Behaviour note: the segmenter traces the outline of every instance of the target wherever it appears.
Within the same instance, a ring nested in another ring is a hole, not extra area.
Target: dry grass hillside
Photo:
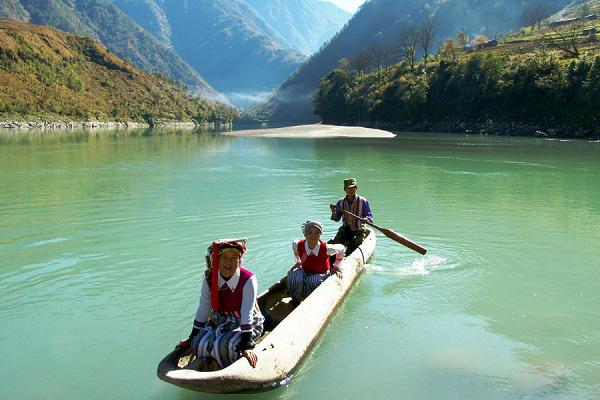
[[[147,74],[120,59],[104,47],[88,37],[72,35],[50,27],[20,23],[0,18],[0,116],[7,117],[27,118],[36,117],[62,118],[80,120],[101,120],[145,122],[151,124],[169,121],[205,123],[228,123],[238,114],[235,109],[187,94],[184,86],[160,74]]]

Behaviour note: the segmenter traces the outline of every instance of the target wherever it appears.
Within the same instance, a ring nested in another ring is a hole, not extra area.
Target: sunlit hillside
[[[129,60],[132,64],[146,72],[160,72],[169,77],[184,83],[194,92],[198,92],[209,98],[218,98],[219,94],[188,64],[172,49],[162,44],[155,38],[117,8],[100,0],[58,0],[48,1],[26,0],[3,0],[0,9],[0,18],[5,18],[20,22],[50,26],[72,34],[88,36],[99,42],[121,58]]]
[[[447,38],[437,53],[419,62],[413,55],[405,56],[398,64],[387,66],[375,61],[372,51],[358,51],[355,57],[372,55],[371,62],[362,64],[352,59],[323,78],[315,98],[315,111],[325,123],[376,126],[396,130],[469,132],[489,134],[579,138],[600,138],[600,129],[597,124],[600,113],[600,20],[597,13],[600,9],[594,3],[584,7],[572,7],[570,12],[530,21],[530,26],[489,39],[483,35],[467,38],[467,45],[456,44],[466,39],[461,30],[455,37]]]
[[[147,74],[123,60],[93,40],[84,36],[71,35],[50,27],[20,23],[0,18],[0,117],[4,120],[15,118],[19,120],[38,119],[132,121],[153,125],[171,121],[205,124],[227,124],[238,115],[235,109],[188,94],[185,86],[159,73]]]
[[[537,0],[498,0],[476,1],[454,0],[370,0],[363,4],[359,10],[349,22],[347,27],[334,37],[321,51],[314,55],[283,83],[267,101],[255,106],[249,114],[254,118],[283,122],[288,121],[305,122],[318,120],[312,113],[311,99],[321,79],[338,66],[338,62],[345,58],[349,59],[359,50],[372,46],[395,44],[399,33],[406,29],[416,26],[428,18],[435,18],[435,38],[431,43],[430,54],[435,52],[437,45],[463,28],[470,36],[484,35],[491,39],[500,33],[518,30],[522,26],[522,17],[527,9],[539,3]],[[543,3],[549,14],[558,12],[571,3],[571,0],[548,0]],[[416,55],[419,59],[423,54],[423,49],[415,48]]]

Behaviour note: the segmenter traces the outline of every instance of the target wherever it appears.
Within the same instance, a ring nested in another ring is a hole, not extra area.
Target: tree
[[[434,16],[430,16],[422,20],[417,29],[418,45],[423,49],[424,53],[423,58],[426,65],[429,53],[428,51],[430,46],[433,44],[437,35],[437,24],[436,20]]]
[[[456,39],[458,46],[464,47],[468,45],[469,44],[471,39],[467,33],[467,32],[466,28],[462,28],[456,35]]]
[[[439,51],[438,49],[438,54],[445,58],[447,58],[453,61],[455,61],[457,56],[460,49],[456,44],[456,43],[453,38],[447,38],[445,42],[441,45]]]
[[[585,27],[585,23],[583,19],[579,18],[574,20],[566,26],[551,26],[550,28],[552,33],[545,34],[543,37],[544,42],[548,45],[556,48],[566,53],[574,58],[578,57],[580,53],[579,49],[582,42],[582,31]]]
[[[394,47],[393,43],[386,43],[379,45],[380,49],[382,63],[382,67],[387,69],[391,66],[396,64],[398,61],[398,57]]]
[[[404,59],[408,61],[411,70],[414,70],[415,58],[415,49],[418,43],[418,28],[414,26],[402,29],[398,32],[395,45],[396,51],[400,59]]]
[[[371,59],[371,55],[369,50],[365,49],[356,50],[355,54],[350,58],[349,63],[350,68],[362,74],[370,72]]]
[[[313,100],[314,107],[313,112],[321,117],[325,121],[336,123],[345,122],[347,106],[347,102],[350,98],[351,86],[356,78],[356,73],[349,72],[339,69],[335,69],[325,77],[321,79],[321,83],[319,88],[315,93]]]
[[[489,40],[487,36],[483,35],[479,34],[481,35],[477,35],[473,42],[475,46],[484,44],[485,43]]]
[[[367,49],[370,55],[370,67],[374,69],[372,70],[377,70],[381,68],[383,63],[383,54],[379,45],[375,44],[373,44],[369,46],[368,45]]]
[[[375,69],[385,69],[397,63],[397,56],[393,44],[389,43],[383,43],[381,44],[375,44],[368,47],[368,51],[370,52],[371,60],[371,66]]]
[[[538,31],[541,26],[541,22],[549,16],[549,13],[546,5],[542,3],[540,3],[533,5],[528,5],[524,10],[521,16],[521,20],[526,26],[530,26],[533,32],[533,30],[537,24]]]
[[[345,70],[349,70],[350,66],[349,60],[348,59],[344,57],[338,61],[338,65],[337,68],[340,69]]]

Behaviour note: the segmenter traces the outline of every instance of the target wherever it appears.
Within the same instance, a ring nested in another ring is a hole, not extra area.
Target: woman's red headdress
[[[214,241],[210,247],[208,247],[206,256],[207,266],[210,271],[211,281],[211,305],[213,310],[218,311],[219,307],[219,295],[218,276],[219,272],[218,261],[219,255],[223,252],[229,250],[234,250],[240,254],[240,258],[245,254],[246,248],[245,244],[247,239],[225,239]]]

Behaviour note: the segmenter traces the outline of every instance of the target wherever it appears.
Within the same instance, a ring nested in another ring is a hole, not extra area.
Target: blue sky
[[[327,0],[334,4],[340,8],[353,13],[357,10],[358,7],[366,1],[364,0]]]

